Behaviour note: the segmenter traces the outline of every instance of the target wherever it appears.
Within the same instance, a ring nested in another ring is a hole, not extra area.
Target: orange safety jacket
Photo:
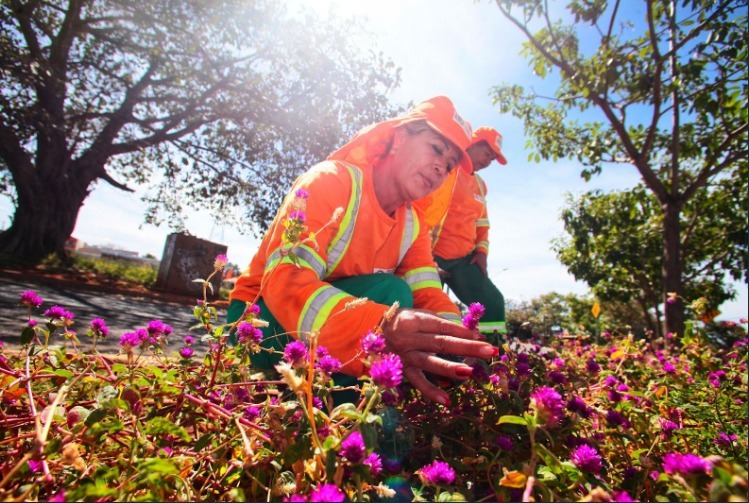
[[[249,267],[239,278],[230,298],[252,303],[260,296],[281,325],[295,338],[302,339],[310,332],[319,330],[318,345],[326,348],[343,363],[342,372],[358,376],[365,372],[365,367],[357,357],[361,337],[379,323],[388,307],[368,300],[349,310],[345,306],[356,298],[329,284],[339,279],[380,272],[392,273],[404,279],[412,290],[415,308],[427,309],[447,319],[460,321],[460,311],[443,291],[431,252],[431,243],[426,227],[421,225],[415,210],[408,205],[401,206],[392,217],[384,212],[376,199],[371,166],[364,162],[358,167],[342,161],[325,161],[315,166],[298,178],[263,240]],[[282,251],[290,245],[283,243],[284,223],[298,189],[305,189],[308,193],[305,224],[309,232],[316,232],[314,241],[304,243],[293,250],[298,260],[298,266]],[[338,207],[343,209],[342,218],[326,226]]]
[[[488,255],[489,247],[489,223],[486,202],[487,187],[485,182],[479,177],[478,173],[468,174],[461,170],[454,170],[455,174],[453,178],[446,180],[445,184],[452,181],[451,194],[448,207],[441,220],[432,231],[433,237],[433,254],[444,259],[450,260],[464,257],[475,251],[480,251]]]

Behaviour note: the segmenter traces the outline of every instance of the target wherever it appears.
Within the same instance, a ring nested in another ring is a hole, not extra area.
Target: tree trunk
[[[51,253],[64,254],[64,245],[74,230],[79,212],[88,193],[87,188],[90,181],[71,178],[59,177],[53,185],[43,185],[35,176],[33,180],[26,179],[24,183],[17,184],[18,202],[10,228],[0,233],[0,262],[31,265],[37,264]]]
[[[663,205],[664,220],[663,225],[664,248],[663,263],[663,282],[664,288],[663,297],[666,331],[673,333],[680,337],[684,334],[685,321],[683,301],[668,303],[668,292],[674,292],[680,295],[683,293],[682,278],[682,267],[680,233],[680,208],[678,204],[671,202]]]

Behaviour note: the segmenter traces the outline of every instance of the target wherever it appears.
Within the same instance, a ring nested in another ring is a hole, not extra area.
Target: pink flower
[[[351,463],[357,464],[363,460],[366,454],[366,449],[363,438],[360,432],[354,431],[345,438],[341,444],[340,455]]]
[[[582,444],[576,448],[571,455],[571,462],[582,471],[588,472],[596,474],[600,472],[602,468],[602,458],[596,449],[586,444]]]
[[[263,337],[262,331],[248,322],[244,321],[237,326],[237,331],[238,341],[242,343],[249,343],[258,344],[262,341]]]
[[[371,354],[378,355],[383,353],[385,349],[386,345],[386,341],[384,337],[380,334],[375,333],[369,330],[361,339],[361,344],[362,348],[366,354],[371,355]]]
[[[541,422],[551,427],[557,426],[563,417],[563,412],[564,404],[561,395],[553,389],[548,387],[540,387],[531,392],[531,408],[536,411]]]
[[[297,198],[304,199],[308,199],[309,197],[309,192],[306,190],[302,188],[296,190],[295,195]]]
[[[399,357],[394,354],[390,353],[385,355],[382,359],[374,363],[370,369],[370,375],[374,383],[384,388],[393,388],[399,386],[402,380],[402,363]]]
[[[455,472],[450,466],[450,465],[442,461],[436,460],[430,464],[423,467],[418,472],[423,484],[428,485],[448,485],[453,483],[455,478]]]
[[[37,308],[41,306],[43,302],[42,298],[35,292],[30,290],[28,291],[24,291],[21,296],[20,303],[21,305],[31,307]]]
[[[93,333],[100,337],[105,338],[109,333],[109,329],[106,325],[104,320],[100,318],[94,318],[90,323],[89,327],[92,333]]]
[[[283,358],[292,365],[296,366],[305,363],[309,357],[309,353],[305,344],[300,341],[293,341],[285,346]]]
[[[677,473],[685,475],[694,474],[709,474],[712,470],[712,463],[706,459],[691,453],[682,454],[678,453],[668,453],[663,458],[663,468],[666,473],[673,474]]]
[[[377,453],[373,452],[364,460],[363,464],[369,467],[372,476],[376,476],[381,473],[383,468],[382,463],[381,457]]]
[[[218,271],[222,269],[223,267],[227,265],[228,261],[227,255],[223,254],[220,254],[215,257],[214,264],[214,270]]]
[[[188,359],[193,356],[194,352],[194,350],[190,347],[183,347],[179,352],[180,356],[185,359]]]
[[[311,492],[309,501],[314,502],[342,502],[345,498],[345,494],[336,486],[332,484],[324,484],[315,489]]]

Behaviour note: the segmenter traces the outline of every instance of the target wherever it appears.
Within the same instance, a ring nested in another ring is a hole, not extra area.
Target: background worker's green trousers
[[[488,277],[482,273],[478,265],[470,263],[473,253],[465,257],[448,260],[435,256],[435,260],[441,269],[450,274],[441,280],[448,285],[458,299],[467,306],[474,302],[482,304],[485,308],[485,313],[481,320],[480,329],[483,333],[485,327],[498,327],[496,331],[504,333],[505,319],[505,302],[502,294]]]

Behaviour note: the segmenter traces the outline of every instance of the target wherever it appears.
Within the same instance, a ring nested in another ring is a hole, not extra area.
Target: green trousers
[[[469,264],[473,254],[461,258],[448,260],[435,256],[435,260],[440,268],[449,273],[449,277],[443,279],[443,284],[447,284],[459,300],[466,305],[476,302],[481,303],[485,308],[485,313],[481,321],[491,323],[505,322],[505,304],[503,295],[488,277],[484,275],[476,264]]]
[[[403,279],[391,274],[378,273],[342,279],[331,283],[335,287],[351,295],[358,297],[364,297],[380,304],[391,305],[397,301],[402,308],[413,308],[413,297],[410,287]],[[273,370],[275,365],[280,362],[284,347],[295,339],[287,334],[288,330],[281,326],[268,308],[264,300],[260,298],[257,303],[260,309],[259,318],[268,322],[268,326],[263,328],[263,340],[260,347],[274,350],[272,354],[264,350],[251,356],[252,366],[261,370]],[[229,306],[227,314],[227,323],[233,323],[245,313],[246,303],[238,300],[233,300]],[[358,378],[338,372],[332,376],[336,386],[350,386],[356,384]],[[354,394],[344,397],[342,392],[334,401],[338,403],[354,401],[358,397]],[[228,337],[231,345],[237,345],[237,338],[235,332]],[[352,334],[352,337],[359,337],[365,334]],[[296,331],[296,326],[290,329]]]

